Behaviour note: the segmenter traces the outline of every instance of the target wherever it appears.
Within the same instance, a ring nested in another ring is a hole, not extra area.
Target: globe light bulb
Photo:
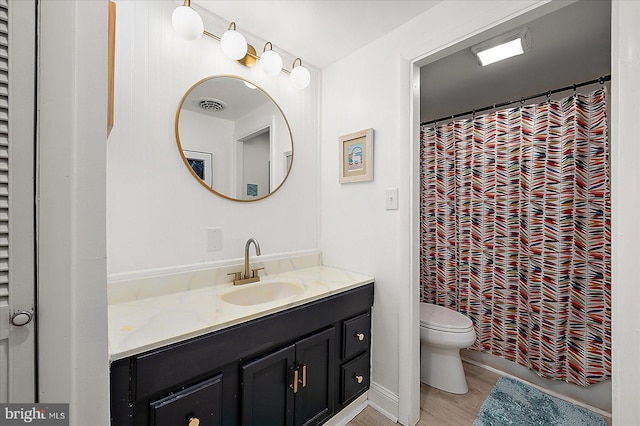
[[[172,15],[172,24],[175,30],[180,37],[186,40],[196,40],[202,37],[204,29],[203,21],[198,12],[189,6],[185,5],[176,8]]]
[[[310,83],[311,77],[309,71],[302,65],[302,61],[300,60],[300,65],[296,67],[294,62],[294,67],[290,74],[290,80],[293,87],[297,89],[303,89],[307,87]],[[295,59],[297,61],[300,59]]]
[[[229,58],[233,60],[239,60],[245,57],[247,50],[247,42],[245,38],[242,34],[235,30],[230,29],[222,35],[220,42],[222,50],[225,55]]]
[[[281,56],[276,52],[272,50],[266,50],[260,58],[260,66],[263,71],[266,74],[270,76],[275,76],[279,74],[282,70],[283,66],[283,62]]]

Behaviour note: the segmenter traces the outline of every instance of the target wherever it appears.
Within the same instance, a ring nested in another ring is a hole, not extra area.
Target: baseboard
[[[398,422],[399,404],[399,399],[397,395],[380,385],[374,382],[371,382],[369,392],[369,400],[368,402],[372,407],[395,423]]]
[[[367,392],[365,392],[346,407],[325,423],[323,424],[326,426],[344,426],[347,424],[366,408],[368,404],[367,397],[368,399]]]

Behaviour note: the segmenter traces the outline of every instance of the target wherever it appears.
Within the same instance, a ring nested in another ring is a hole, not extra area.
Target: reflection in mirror
[[[244,79],[233,76],[216,76],[203,79],[190,88],[184,96],[176,114],[176,137],[179,150],[188,169],[199,182],[213,192],[228,199],[243,201],[254,201],[268,196],[277,190],[288,176],[293,160],[293,143],[288,123],[279,107],[267,93]]]

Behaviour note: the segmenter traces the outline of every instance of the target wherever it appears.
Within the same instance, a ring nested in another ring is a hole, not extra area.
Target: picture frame
[[[340,183],[364,182],[373,180],[373,129],[370,128],[339,137],[339,179]]]
[[[183,150],[184,157],[186,158],[187,162],[191,168],[194,175],[203,181],[211,188],[213,187],[213,154],[206,152],[187,150]]]

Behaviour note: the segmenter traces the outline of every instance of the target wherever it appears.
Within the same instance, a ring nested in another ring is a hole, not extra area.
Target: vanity
[[[176,266],[170,274],[163,268],[159,276],[145,276],[109,283],[109,339],[111,394],[111,422],[112,426],[313,425],[324,423],[367,391],[370,381],[371,312],[374,294],[373,277],[322,266],[320,252],[295,258],[260,258],[249,266],[249,243],[255,244],[256,255],[260,255],[259,243],[251,238],[245,247],[244,272],[239,264],[217,263],[215,268],[184,272],[189,266]],[[217,201],[246,203],[265,199],[280,189],[290,174],[294,158],[293,136],[287,118],[273,98],[255,83],[238,76],[217,75],[202,79],[187,90],[177,108],[175,120],[175,136],[178,154],[195,183],[218,197]]]
[[[371,308],[373,304],[373,278],[321,266],[313,266],[267,276],[257,283],[238,286],[227,283],[110,305],[111,393],[111,425],[122,425],[310,425],[321,424],[348,405],[369,388],[370,376]],[[174,313],[157,314],[172,298]],[[191,328],[186,324],[189,320],[185,312],[191,312],[193,320]],[[176,322],[182,319],[182,324],[170,324],[170,314]],[[186,307],[196,300],[200,303],[192,308]]]

